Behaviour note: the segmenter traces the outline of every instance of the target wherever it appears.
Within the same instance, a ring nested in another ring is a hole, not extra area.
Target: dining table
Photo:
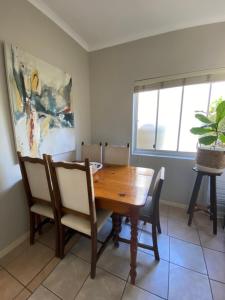
[[[135,280],[137,275],[136,266],[138,242],[138,229],[139,211],[145,204],[147,197],[154,173],[154,169],[131,166],[107,165],[103,165],[103,167],[94,174],[94,187],[96,203],[96,207],[113,211],[114,244],[118,247],[120,239],[119,234],[121,230],[121,220],[122,216],[129,217],[131,225],[130,250],[130,280],[131,284],[135,284]]]

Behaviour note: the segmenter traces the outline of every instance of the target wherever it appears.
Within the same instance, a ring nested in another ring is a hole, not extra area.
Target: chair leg
[[[59,229],[59,242],[60,246],[59,249],[60,247],[59,251],[60,257],[62,260],[64,256],[64,246],[65,230],[64,225],[60,224]]]
[[[57,223],[55,223],[55,256],[57,257],[61,257],[60,254],[60,244],[59,231],[59,227]]]
[[[91,278],[94,279],[96,275],[96,271],[97,257],[97,232],[95,232],[92,234],[91,241],[92,245],[91,262]]]
[[[34,213],[30,211],[30,244],[32,245],[34,244],[35,234],[35,215]]]
[[[159,261],[160,259],[158,249],[157,237],[156,226],[155,224],[152,224],[152,234],[153,244],[155,259]]]
[[[161,228],[160,221],[158,221],[157,226],[158,233],[161,234],[162,233]]]
[[[129,222],[129,217],[126,217],[125,220],[125,224],[128,224]]]
[[[42,234],[42,229],[40,225],[41,223],[41,216],[40,215],[36,215],[38,229],[39,236],[40,235]]]

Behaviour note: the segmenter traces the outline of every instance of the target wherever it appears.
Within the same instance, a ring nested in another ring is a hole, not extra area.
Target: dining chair
[[[95,199],[93,181],[93,177],[88,159],[85,159],[85,165],[75,163],[57,162],[53,162],[51,156],[47,156],[49,168],[53,184],[53,187],[58,215],[60,239],[60,257],[64,258],[65,234],[65,228],[68,227],[82,234],[91,238],[91,278],[94,278],[96,273],[96,264],[107,243],[112,236],[112,230],[102,245],[98,252],[97,250],[97,235],[112,213],[113,212],[101,209],[96,209],[95,204]]]
[[[161,167],[158,173],[154,183],[152,197],[148,195],[145,206],[140,209],[139,216],[139,220],[143,221],[144,223],[148,223],[152,224],[152,238],[153,246],[150,246],[140,243],[137,245],[140,247],[154,251],[155,259],[158,260],[160,259],[158,250],[157,235],[157,229],[160,234],[161,232],[160,221],[159,210],[159,206],[160,196],[164,180],[165,180],[165,168]]]
[[[36,158],[32,158],[27,156],[22,156],[20,152],[17,152],[18,159],[22,176],[22,179],[25,190],[27,200],[29,209],[30,223],[30,244],[34,244],[35,238],[35,233],[38,231],[40,235],[42,226],[50,221],[54,221],[55,225],[55,254],[58,258],[59,254],[59,232],[58,227],[57,214],[55,206],[53,193],[51,180],[49,172],[47,163],[45,159]],[[45,217],[43,221],[41,221],[41,217]]]
[[[104,154],[104,163],[106,164],[125,165],[129,165],[130,161],[130,147],[129,143],[125,146],[112,145],[108,145],[108,143],[105,143]]]
[[[102,163],[102,143],[96,144],[84,144],[84,142],[82,142],[81,147],[81,160],[83,161],[87,158],[89,161]]]

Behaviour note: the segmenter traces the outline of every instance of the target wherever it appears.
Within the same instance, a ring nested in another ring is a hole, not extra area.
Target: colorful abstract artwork
[[[11,45],[5,44],[5,55],[7,79],[15,137],[16,147],[23,155],[28,155],[34,157],[39,157],[42,153],[56,154],[74,150],[75,146],[74,121],[74,115],[71,109],[71,97],[72,79],[70,75],[51,65],[31,55],[17,47]]]

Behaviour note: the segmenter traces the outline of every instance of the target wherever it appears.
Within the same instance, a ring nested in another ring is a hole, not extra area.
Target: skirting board
[[[160,203],[161,203],[165,204],[169,206],[182,208],[187,209],[187,206],[189,206],[183,203],[174,202],[161,199],[160,198]]]
[[[29,237],[29,232],[27,232],[21,236],[6,247],[0,251],[0,258],[1,258],[6,255],[11,251],[18,246],[23,242]]]

